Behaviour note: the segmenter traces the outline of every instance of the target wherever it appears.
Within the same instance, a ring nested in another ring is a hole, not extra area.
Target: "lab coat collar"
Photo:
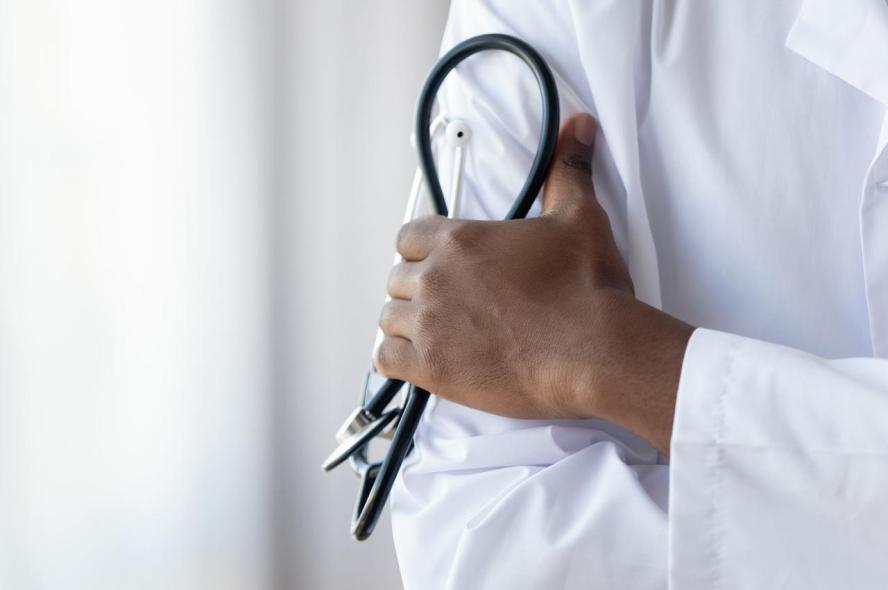
[[[888,106],[888,20],[888,0],[805,0],[786,40],[786,46],[800,55],[880,102]]]

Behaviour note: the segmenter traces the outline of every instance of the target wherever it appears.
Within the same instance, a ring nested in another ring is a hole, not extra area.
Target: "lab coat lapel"
[[[884,0],[805,0],[786,40],[786,46],[803,57],[888,107],[888,3]],[[888,255],[886,248],[885,230],[888,226],[888,205],[875,186],[882,181],[887,167],[888,121],[885,117],[872,162],[863,182],[860,215],[861,241],[871,336],[874,356],[888,357]]]
[[[888,106],[888,2],[884,0],[805,0],[786,40],[785,46],[880,102]]]

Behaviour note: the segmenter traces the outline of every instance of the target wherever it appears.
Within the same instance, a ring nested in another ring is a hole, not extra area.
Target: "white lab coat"
[[[737,2],[602,0],[531,2],[454,1],[442,49],[475,34],[506,31],[537,46],[557,74],[564,116],[584,109],[598,116],[602,129],[593,166],[596,191],[608,212],[640,298],[696,326],[682,367],[669,466],[645,441],[601,421],[524,421],[497,417],[433,398],[391,499],[395,544],[407,589],[590,588],[753,589],[888,588],[888,36],[888,4],[883,0],[765,0]],[[444,114],[466,119],[475,130],[467,162],[463,217],[502,217],[525,177],[540,128],[537,86],[519,61],[509,56],[485,54],[466,63],[445,85],[440,97]]]

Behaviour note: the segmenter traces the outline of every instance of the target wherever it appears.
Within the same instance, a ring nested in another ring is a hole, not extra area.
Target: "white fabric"
[[[545,3],[454,1],[442,49],[476,34],[506,31],[537,46],[557,74],[564,116],[584,109],[596,115],[603,126],[593,165],[596,192],[607,210],[641,298],[696,326],[682,367],[670,467],[644,440],[600,421],[523,421],[496,417],[434,398],[391,498],[395,543],[406,588],[671,588],[675,590],[710,588],[880,588],[888,577],[888,317],[888,7],[884,0],[763,0],[743,2],[566,1]],[[466,165],[463,217],[501,217],[524,179],[539,134],[539,99],[533,78],[511,56],[484,54],[466,63],[440,93],[443,113],[468,120],[474,131]]]

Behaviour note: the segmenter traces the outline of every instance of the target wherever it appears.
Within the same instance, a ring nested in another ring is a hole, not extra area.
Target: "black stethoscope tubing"
[[[534,48],[522,40],[505,34],[485,34],[465,40],[451,49],[433,67],[419,95],[415,118],[415,131],[419,163],[436,213],[447,217],[448,210],[432,152],[432,143],[429,131],[437,93],[448,74],[465,59],[481,51],[502,50],[516,55],[531,69],[540,90],[543,123],[536,153],[527,178],[505,219],[518,219],[526,216],[543,185],[555,152],[560,121],[558,92],[554,76],[545,61]],[[409,384],[405,403],[400,415],[389,450],[381,464],[369,464],[366,459],[366,448],[370,438],[358,439],[360,444],[348,449],[344,455],[330,464],[334,466],[350,455],[354,469],[362,474],[362,482],[352,523],[352,535],[359,540],[365,540],[371,534],[382,512],[398,472],[412,445],[413,437],[429,398],[429,392],[413,384]],[[401,380],[389,379],[363,406],[363,411],[369,419],[378,420],[384,413],[385,409],[404,384]]]

